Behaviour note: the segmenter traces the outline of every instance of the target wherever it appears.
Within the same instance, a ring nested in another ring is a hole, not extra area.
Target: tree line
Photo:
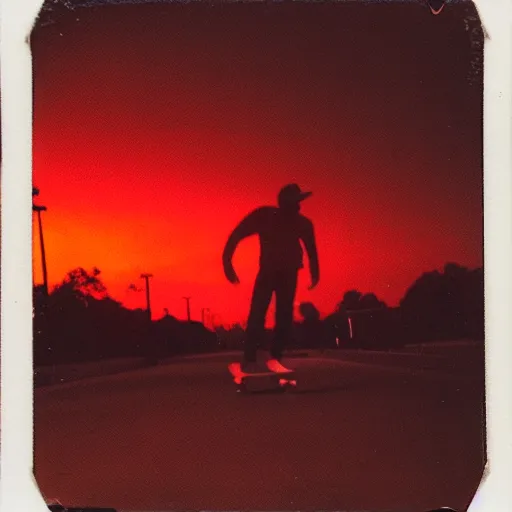
[[[239,350],[243,346],[245,331],[238,323],[228,328],[220,326],[213,331],[199,322],[182,321],[167,313],[163,318],[149,323],[147,313],[144,309],[129,309],[110,297],[97,268],[87,271],[81,267],[68,272],[63,280],[46,296],[41,286],[34,286],[34,360],[36,365],[95,360],[118,357],[148,357],[155,361],[162,357],[223,350]],[[467,338],[477,340],[484,339],[484,284],[482,268],[471,269],[449,262],[443,269],[423,273],[407,290],[398,307],[389,307],[373,293],[362,293],[357,290],[347,290],[332,313],[323,318],[312,302],[301,303],[298,309],[300,320],[295,323],[295,334],[292,348],[317,348],[321,349],[354,348],[388,349],[410,343]],[[271,340],[272,332],[268,329],[262,341],[263,346]]]

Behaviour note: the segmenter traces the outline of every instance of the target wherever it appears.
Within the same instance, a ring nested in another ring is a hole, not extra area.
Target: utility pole
[[[191,322],[191,318],[190,303],[191,297],[183,297],[183,298],[187,303],[187,316],[188,322]]]
[[[39,190],[37,187],[33,186],[32,187],[32,198],[39,195]],[[34,275],[32,275],[33,280],[32,284],[34,290],[35,288],[35,284]],[[34,204],[32,201],[32,206],[34,206]]]
[[[145,349],[147,360],[150,365],[157,365],[158,363],[157,347],[155,343],[155,340],[153,327],[151,314],[150,297],[150,286],[149,279],[153,277],[153,275],[149,273],[144,273],[140,275],[140,278],[145,280],[146,302],[146,308],[148,321],[147,326],[147,341]]]
[[[210,309],[208,308],[202,308],[202,322],[204,326],[206,326],[205,323],[205,314],[206,312],[210,313]]]
[[[36,212],[38,217],[39,234],[40,242],[41,254],[42,262],[43,282],[43,286],[45,297],[48,297],[49,294],[48,289],[48,281],[46,259],[45,248],[44,243],[42,223],[41,212],[46,211],[48,209],[44,206],[32,204],[32,210]],[[34,188],[33,191],[33,195],[35,195],[37,195],[38,191],[34,194]]]
[[[149,322],[150,321],[151,323],[151,317],[150,296],[150,288],[149,279],[153,277],[153,275],[148,273],[142,273],[140,277],[145,280],[146,300],[146,308]]]

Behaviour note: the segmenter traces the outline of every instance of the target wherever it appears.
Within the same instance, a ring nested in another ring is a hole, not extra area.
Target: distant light
[[[349,316],[348,320],[350,336],[350,339],[353,339],[353,331],[351,318]]]

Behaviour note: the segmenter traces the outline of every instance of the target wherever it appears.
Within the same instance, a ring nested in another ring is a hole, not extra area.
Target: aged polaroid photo
[[[282,2],[141,2],[61,0],[44,2],[29,37],[33,78],[32,212],[33,386],[33,472],[43,501],[70,507],[110,507],[123,510],[430,510],[444,506],[467,511],[480,485],[488,457],[486,418],[487,289],[484,302],[484,221],[484,49],[487,34],[475,2],[378,1]]]

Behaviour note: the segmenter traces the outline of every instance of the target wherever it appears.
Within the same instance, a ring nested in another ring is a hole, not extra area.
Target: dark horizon
[[[98,300],[109,299],[119,303],[122,307],[134,312],[139,311],[146,312],[146,290],[143,284],[139,287],[133,284],[133,291],[139,294],[140,303],[131,307],[127,306],[110,294],[108,287],[104,286],[105,282],[103,272],[97,267],[90,269],[85,269],[79,266],[69,270],[61,280],[49,289],[50,295],[57,292],[60,288],[73,281],[69,275],[79,270],[90,276],[94,276],[94,269],[98,270],[98,282],[102,284],[100,293],[90,289],[86,286],[82,287],[77,279],[77,290],[81,290],[86,295]],[[400,308],[401,304],[417,283],[426,277],[432,275],[443,275],[447,266],[455,266],[469,273],[483,273],[483,266],[473,267],[466,267],[456,262],[446,262],[441,269],[433,269],[425,270],[412,281],[397,304],[393,305],[389,304],[371,290],[347,289],[340,291],[338,300],[325,312],[320,312],[320,318],[324,318],[336,312],[346,293],[355,291],[361,293],[362,296],[374,295],[385,308]],[[167,316],[171,316],[182,321],[186,321],[186,304],[184,301],[181,310],[178,312],[166,307],[159,312],[151,307],[152,320],[157,321]],[[247,319],[242,317],[241,321],[228,322],[218,321],[222,316],[216,309],[212,304],[209,308],[214,316],[213,321],[209,312],[209,324],[227,328],[237,325],[245,325]],[[199,304],[192,308],[193,312],[192,321],[201,322],[201,310],[203,309]],[[315,302],[309,301],[300,302],[296,301],[294,305],[294,321],[300,320],[301,316],[299,309],[301,304]],[[34,293],[44,294],[44,284],[34,284]],[[268,312],[269,320],[268,328],[272,328],[273,318],[273,309]]]
[[[153,314],[150,322],[145,308],[128,309],[111,298],[98,270],[75,269],[46,298],[42,286],[34,287],[35,312],[34,325],[34,363],[36,367],[58,364],[127,357],[146,357],[155,362],[182,354],[213,353],[225,350],[243,350],[250,332],[245,322],[229,324],[191,317],[191,321],[181,320],[169,310],[162,316]],[[313,349],[328,350],[345,349],[382,350],[399,349],[411,344],[468,339],[483,346],[484,334],[484,285],[482,268],[468,269],[453,263],[447,263],[443,272],[425,272],[412,283],[398,308],[389,307],[373,293],[348,290],[340,295],[340,299],[327,315],[322,315],[313,302],[298,303],[288,339],[284,345],[286,354],[298,349]],[[278,332],[273,332],[273,317],[258,338],[261,348],[270,347]]]

